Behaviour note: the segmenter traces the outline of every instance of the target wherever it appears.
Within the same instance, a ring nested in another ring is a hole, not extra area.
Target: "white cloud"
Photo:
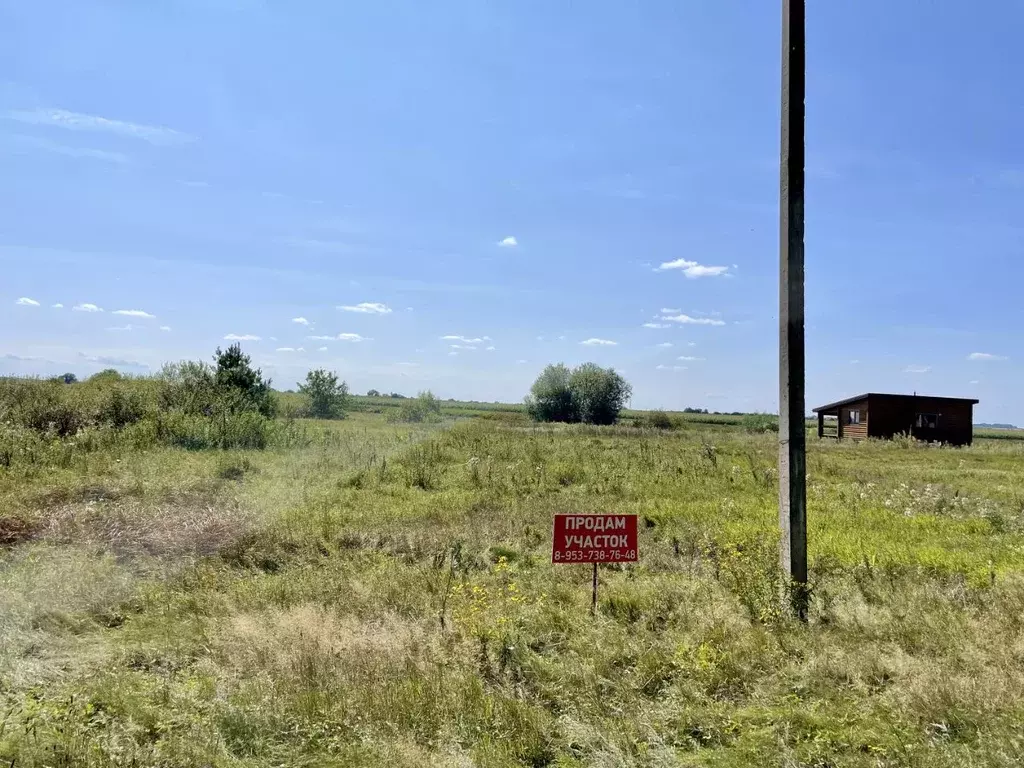
[[[72,310],[93,313],[98,312],[103,312],[103,309],[94,304],[90,303],[83,303],[74,306]]]
[[[665,315],[682,313],[682,309],[665,308],[660,309],[660,313]]]
[[[306,318],[302,317],[295,317],[297,318],[292,318],[291,322],[305,326],[309,326],[310,322]]]
[[[969,384],[974,385],[976,385],[980,383],[980,381],[978,380],[973,380],[969,381]]]
[[[106,329],[109,331],[131,331],[134,327],[130,324],[124,326],[110,327]]]
[[[339,333],[336,338],[341,341],[354,342],[360,342],[364,341],[371,340],[356,333]]]
[[[324,352],[328,350],[328,347],[324,346],[321,346],[320,348],[319,346],[317,351],[322,352]]]
[[[701,361],[705,358],[691,356],[679,356],[677,359],[681,361]]]
[[[441,340],[450,341],[457,341],[463,344],[471,345],[480,344],[491,339],[487,336],[471,338],[460,335],[446,335],[441,337]]]
[[[40,306],[40,302],[30,298],[26,297],[22,297],[16,300],[16,305],[25,306]]]
[[[617,345],[617,342],[610,340],[598,338],[592,338],[579,342],[583,345],[590,346],[613,346]]]
[[[156,316],[142,310],[133,309],[131,310],[117,310],[113,311],[113,314],[147,319],[155,319]]]
[[[159,330],[165,332],[170,332],[172,327],[164,325],[159,327]]]
[[[56,303],[52,305],[52,308],[59,309],[61,309],[65,306],[61,303]]]
[[[274,341],[275,342],[278,340],[277,337],[271,336],[269,338],[270,341]]]
[[[856,365],[860,363],[860,361],[856,359],[852,359],[854,360],[850,360],[849,363],[851,365]]]
[[[477,351],[481,348],[475,346],[459,344],[452,344],[449,346],[453,349],[471,351]]]
[[[914,364],[906,366],[903,372],[905,373],[918,374],[922,374],[927,373],[931,371],[931,366],[926,366]]]
[[[447,354],[450,356],[457,356],[458,354],[459,353],[455,351],[451,351]]]
[[[69,146],[41,137],[14,135],[7,137],[15,148],[23,147],[29,149],[34,149],[74,158],[94,159],[117,164],[125,164],[129,162],[129,157],[122,153],[90,148]]]
[[[406,367],[417,367],[419,364],[415,362],[399,362],[395,365]]]
[[[493,346],[489,346],[485,348],[485,351],[495,351],[497,347]]]
[[[674,345],[670,342],[663,342],[656,345],[656,346],[660,348],[670,348]]]
[[[335,340],[335,336],[325,335],[312,335],[305,338],[312,340],[331,341]]]
[[[684,324],[706,325],[713,326],[723,326],[727,323],[719,319],[704,317],[697,318],[684,314],[679,314],[661,317],[662,320],[672,322]]]
[[[508,236],[499,241],[498,245],[501,247],[515,247],[519,244],[515,236]]]
[[[249,334],[243,334],[241,335],[232,333],[223,337],[224,340],[233,341],[255,341],[257,342],[261,340],[260,336]]]
[[[139,124],[96,116],[76,113],[61,109],[37,109],[35,110],[21,110],[9,112],[7,116],[11,119],[30,124],[53,126],[73,130],[105,132],[128,137],[141,139],[155,145],[165,145],[185,143],[195,141],[194,137],[169,128]]]
[[[105,356],[91,356],[79,351],[79,356],[88,362],[112,367],[148,369],[148,365],[136,361],[121,359]]]
[[[1008,359],[1008,357],[989,353],[977,352],[973,352],[968,355],[967,359],[973,361],[1004,361]]]
[[[676,371],[680,371],[687,370],[687,366],[673,365],[662,365],[660,364],[656,366],[656,370]]]
[[[702,265],[695,261],[691,261],[681,258],[673,261],[665,262],[661,263],[654,271],[663,271],[680,270],[687,278],[692,279],[703,277],[728,276],[729,272],[729,267],[725,266],[710,266]]]
[[[648,322],[643,324],[643,327],[648,328],[658,329],[662,329],[669,328],[669,325],[665,323]]]
[[[277,352],[293,352],[298,351],[294,348],[290,347],[279,347],[274,350]]]
[[[349,312],[375,314],[387,314],[393,311],[386,304],[374,302],[363,302],[355,305],[342,305],[337,308]]]
[[[520,359],[515,362],[518,364],[526,364],[528,361],[524,359]]]

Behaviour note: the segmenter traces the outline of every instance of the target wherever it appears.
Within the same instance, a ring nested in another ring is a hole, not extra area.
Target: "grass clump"
[[[389,420],[395,423],[434,423],[442,421],[442,409],[441,402],[431,391],[427,390],[419,393],[416,398],[404,398],[400,400],[400,404],[397,409],[393,409],[388,415]]]

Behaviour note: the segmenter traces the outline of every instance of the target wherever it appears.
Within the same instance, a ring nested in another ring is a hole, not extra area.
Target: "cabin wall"
[[[909,434],[918,439],[943,442],[959,445],[970,445],[973,435],[973,404],[927,397],[905,396],[905,397],[871,398],[871,419],[868,432],[871,437],[891,438],[900,433]],[[915,423],[918,413],[938,415],[936,428],[918,428]]]
[[[868,431],[869,415],[868,410],[869,402],[866,400],[845,404],[839,408],[839,419],[842,425],[841,436],[845,439],[861,440],[868,438]],[[859,411],[860,417],[859,423],[855,424],[849,423],[851,411]]]

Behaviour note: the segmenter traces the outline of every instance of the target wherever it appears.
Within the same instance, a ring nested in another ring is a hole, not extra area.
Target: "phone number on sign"
[[[555,551],[552,558],[556,562],[602,562],[633,561],[637,559],[635,550],[571,550],[567,551]]]

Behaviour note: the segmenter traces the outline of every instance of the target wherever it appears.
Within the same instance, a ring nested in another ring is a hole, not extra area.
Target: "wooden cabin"
[[[970,445],[973,437],[973,406],[980,401],[974,399],[876,393],[866,393],[812,409],[818,416],[818,436],[854,439],[864,439],[870,437],[889,439],[902,433],[920,440],[940,442],[956,445]]]

